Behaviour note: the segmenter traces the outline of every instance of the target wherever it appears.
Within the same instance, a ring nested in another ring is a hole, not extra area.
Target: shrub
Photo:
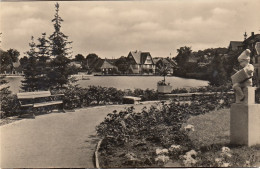
[[[20,108],[19,102],[16,95],[9,95],[5,97],[4,97],[2,101],[1,99],[1,111],[3,111],[2,115],[1,113],[1,118],[9,117],[10,116],[14,116],[19,114]]]

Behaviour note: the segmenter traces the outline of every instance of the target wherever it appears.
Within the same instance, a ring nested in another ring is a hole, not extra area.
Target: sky
[[[95,53],[102,58],[117,58],[128,55],[129,51],[138,50],[146,52],[150,52],[153,57],[173,57],[177,55],[177,49],[183,46],[187,46],[191,47],[193,51],[202,50],[208,48],[227,47],[230,41],[241,41],[244,39],[243,35],[245,30],[249,36],[251,32],[260,33],[260,0],[167,0],[137,1],[60,1],[60,15],[64,21],[61,26],[61,30],[65,35],[69,36],[69,40],[74,42],[71,45],[74,57],[77,53],[85,56],[90,53]],[[55,11],[54,7],[55,1],[29,1],[25,2],[0,2],[0,15],[1,49],[6,50],[13,48],[19,50],[21,58],[29,48],[28,44],[32,36],[37,40],[45,31],[48,37],[54,30],[51,20],[53,19]]]

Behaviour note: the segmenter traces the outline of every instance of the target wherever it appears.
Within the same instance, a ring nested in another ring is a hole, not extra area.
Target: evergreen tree
[[[61,24],[63,20],[59,15],[59,5],[57,2],[55,5],[55,11],[54,19],[52,20],[54,27],[54,32],[49,36],[50,42],[51,54],[54,58],[51,63],[51,70],[48,74],[49,79],[52,87],[63,87],[63,85],[67,84],[69,80],[68,79],[68,74],[69,76],[68,69],[68,63],[71,61],[66,57],[70,57],[71,52],[70,51],[71,47],[67,47],[73,42],[68,41],[68,36],[67,36],[61,32]]]
[[[28,61],[26,66],[25,64],[24,73],[24,78],[25,78],[22,82],[22,86],[21,88],[25,91],[33,91],[38,90],[38,81],[37,74],[38,76],[37,69],[37,59],[36,44],[34,42],[34,38],[32,35],[31,42],[30,44],[29,42],[30,50],[25,53],[28,57]]]
[[[211,64],[209,78],[210,85],[218,86],[225,85],[228,81],[227,77],[227,73],[224,67],[223,62],[223,57],[216,52],[215,55],[215,56],[212,61]]]
[[[39,61],[41,61],[45,63],[46,63],[47,60],[50,59],[50,49],[49,42],[46,38],[46,33],[42,33],[42,37],[38,38],[39,44],[37,44],[38,52],[37,51],[38,55]]]
[[[38,42],[39,42],[36,46],[38,50],[37,55],[37,68],[38,84],[38,88],[41,90],[47,90],[50,86],[49,80],[47,76],[47,75],[50,70],[50,66],[48,62],[47,62],[50,58],[50,51],[49,42],[46,38],[46,33],[42,33],[42,37],[38,38]]]

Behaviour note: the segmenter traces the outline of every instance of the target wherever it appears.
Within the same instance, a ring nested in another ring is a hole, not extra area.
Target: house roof
[[[139,51],[135,50],[137,51],[130,51],[129,56],[131,54],[133,57],[137,65],[138,64],[144,64],[148,56],[151,56],[150,52],[143,52]],[[152,58],[152,60],[153,65],[154,63]]]
[[[256,34],[252,36],[251,36],[242,42],[245,43],[254,43],[255,41],[259,41],[260,39],[260,34]]]
[[[128,54],[131,54],[133,57],[136,63],[137,64],[141,64],[141,51],[132,51]]]
[[[230,41],[229,49],[230,47],[232,51],[233,50],[237,50],[239,48],[237,47],[243,46],[243,42],[241,41]]]
[[[115,68],[116,66],[108,60],[104,59],[106,60],[103,60],[103,62],[101,66],[101,68]]]
[[[153,58],[153,59],[154,64],[158,64],[156,63],[162,59],[163,58],[157,57],[155,58]]]

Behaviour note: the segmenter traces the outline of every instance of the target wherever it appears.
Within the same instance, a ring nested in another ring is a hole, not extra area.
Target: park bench
[[[123,104],[136,104],[140,102],[141,100],[141,98],[139,97],[127,96],[123,96]]]
[[[24,111],[31,112],[34,117],[35,117],[34,112],[37,111],[42,110],[47,111],[51,111],[55,108],[53,107],[58,105],[61,110],[63,111],[63,98],[64,94],[60,94],[52,95],[50,91],[36,91],[34,92],[27,92],[17,93],[17,97],[21,107],[20,116]]]

